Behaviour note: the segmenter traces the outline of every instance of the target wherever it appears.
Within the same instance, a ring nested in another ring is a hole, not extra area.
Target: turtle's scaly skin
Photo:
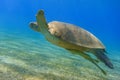
[[[54,44],[64,48],[67,50],[68,50],[72,53],[78,54],[80,55],[94,64],[105,74],[107,73],[100,67],[99,68],[98,62],[97,60],[92,58],[89,54],[86,54],[86,52],[88,52],[92,53],[102,62],[107,66],[112,69],[113,69],[113,66],[109,59],[105,54],[105,48],[104,46],[94,35],[87,31],[81,28],[74,25],[62,22],[54,21],[47,24],[47,23],[44,16],[44,11],[42,10],[40,10],[37,15],[36,17],[37,21],[37,23],[35,22],[30,24],[30,27],[34,30],[43,34],[48,41]]]

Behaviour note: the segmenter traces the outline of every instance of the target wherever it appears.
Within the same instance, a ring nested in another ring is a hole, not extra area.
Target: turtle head
[[[30,22],[29,26],[30,26],[31,29],[35,31],[40,32],[40,29],[37,23],[38,22]]]

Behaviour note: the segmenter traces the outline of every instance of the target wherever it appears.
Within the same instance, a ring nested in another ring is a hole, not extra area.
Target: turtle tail
[[[94,51],[95,56],[107,66],[112,69],[114,68],[113,65],[110,60],[105,53],[105,50],[98,49]]]

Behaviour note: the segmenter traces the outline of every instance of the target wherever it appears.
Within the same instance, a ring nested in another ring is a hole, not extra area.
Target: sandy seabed
[[[53,45],[46,41],[43,37],[44,36],[36,36],[28,34],[24,35],[17,33],[10,33],[0,32],[0,75],[0,80],[120,80],[120,58],[115,50],[116,54],[117,55],[107,55],[110,56],[113,63],[115,67],[116,68],[112,70],[108,68],[101,63],[100,64],[104,69],[107,73],[106,77],[95,65],[94,65],[88,61],[77,55],[74,55],[63,49],[59,47]],[[16,35],[20,34],[19,35],[19,36]]]

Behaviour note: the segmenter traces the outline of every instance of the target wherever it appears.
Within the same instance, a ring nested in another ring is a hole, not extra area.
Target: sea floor
[[[105,75],[94,65],[88,61],[77,55],[74,55],[70,53],[64,49],[51,44],[44,39],[44,37],[37,33],[36,34],[29,32],[31,33],[27,33],[7,32],[0,32],[0,80],[120,80],[120,54],[117,53],[120,51],[113,51],[114,55],[112,55],[108,54],[108,55],[111,59],[114,65],[115,69],[112,70],[108,68],[101,63],[100,64],[104,69],[107,73],[107,75]]]

